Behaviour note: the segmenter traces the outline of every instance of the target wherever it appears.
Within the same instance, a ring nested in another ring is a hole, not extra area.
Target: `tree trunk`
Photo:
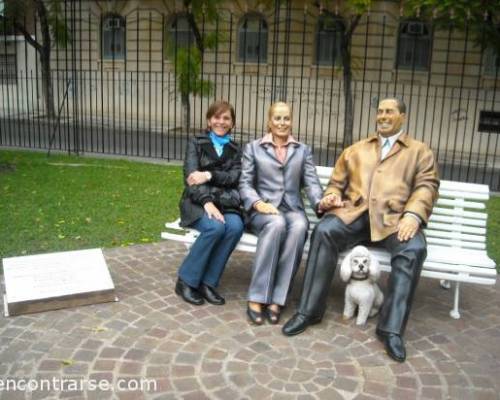
[[[44,99],[45,107],[48,118],[52,119],[56,117],[54,105],[53,85],[51,76],[50,55],[50,49],[45,46],[39,53],[41,65],[42,83],[42,92]]]
[[[189,94],[181,94],[182,114],[182,127],[185,133],[190,134],[190,114],[191,114],[189,98]]]
[[[42,75],[42,91],[44,98],[47,116],[51,119],[56,117],[54,105],[53,86],[51,75],[51,67],[50,63],[51,57],[51,39],[48,20],[47,10],[45,5],[42,0],[35,0],[37,14],[40,21],[40,25],[43,43],[42,43],[41,48],[38,48],[40,58]]]
[[[344,102],[345,102],[344,109],[344,127],[343,146],[344,148],[352,144],[353,140],[353,117],[354,119],[353,110],[352,85],[351,54],[350,51],[350,45],[351,37],[345,37],[341,45],[342,60],[343,66],[343,80]]]

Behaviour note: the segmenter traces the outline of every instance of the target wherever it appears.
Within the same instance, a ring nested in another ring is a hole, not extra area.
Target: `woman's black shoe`
[[[195,289],[191,287],[184,282],[179,278],[177,281],[175,289],[175,293],[181,297],[185,301],[191,304],[196,305],[202,305],[204,302],[202,295]]]
[[[203,297],[206,301],[214,305],[224,305],[225,303],[225,299],[218,293],[217,293],[215,289],[207,285],[203,284],[199,287],[198,291]]]
[[[249,305],[247,307],[247,314],[251,322],[256,325],[262,325],[264,321],[263,314],[262,312],[259,312],[251,309]]]
[[[267,319],[270,324],[278,324],[280,319],[280,311],[275,311],[269,307],[267,307],[265,313]]]

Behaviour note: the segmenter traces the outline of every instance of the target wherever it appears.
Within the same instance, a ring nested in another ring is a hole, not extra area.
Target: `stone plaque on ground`
[[[117,301],[114,285],[103,255],[101,249],[84,250],[63,252],[8,258],[3,259],[4,283],[4,311],[6,316],[24,314],[98,303]]]

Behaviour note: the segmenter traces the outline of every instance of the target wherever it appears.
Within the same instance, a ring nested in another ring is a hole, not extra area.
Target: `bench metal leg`
[[[459,319],[460,318],[459,307],[459,289],[460,283],[458,282],[457,281],[455,285],[454,300],[454,306],[452,310],[450,312],[450,316],[455,319]]]
[[[441,288],[445,289],[449,289],[451,288],[451,284],[450,281],[446,280],[440,280],[440,284]]]

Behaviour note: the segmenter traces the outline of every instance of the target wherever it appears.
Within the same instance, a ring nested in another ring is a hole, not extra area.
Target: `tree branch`
[[[362,16],[361,14],[356,14],[351,20],[350,26],[346,34],[347,37],[352,37],[353,33],[357,26]]]
[[[14,21],[14,26],[16,30],[22,34],[27,42],[34,47],[37,51],[41,52],[42,50],[42,45],[32,37],[30,33],[28,32],[24,26],[20,24],[16,21]]]
[[[201,54],[205,53],[204,52],[204,46],[202,38],[192,12],[187,13],[187,19],[195,37],[196,44]]]

